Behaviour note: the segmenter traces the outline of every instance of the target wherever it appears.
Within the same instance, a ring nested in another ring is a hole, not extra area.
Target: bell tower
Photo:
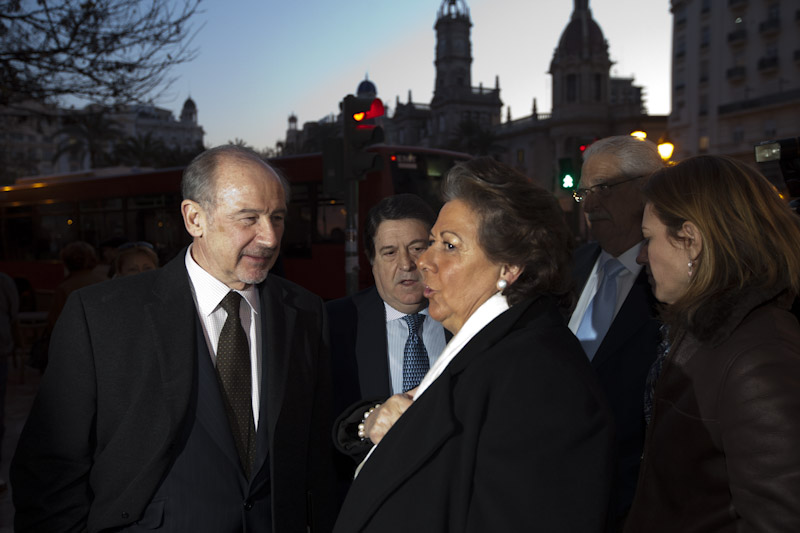
[[[553,118],[565,118],[577,115],[584,115],[593,111],[604,112],[609,102],[609,72],[612,63],[608,53],[608,45],[600,27],[592,17],[588,0],[574,0],[574,9],[569,22],[562,34],[551,63],[553,111]]]
[[[471,65],[472,61],[470,35],[471,23],[469,15],[469,10],[464,0],[443,0],[438,12],[435,26],[437,42],[435,63],[436,73],[436,79],[434,95],[435,100],[464,91],[468,91],[471,87]]]

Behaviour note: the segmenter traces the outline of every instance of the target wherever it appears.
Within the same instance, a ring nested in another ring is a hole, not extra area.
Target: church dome
[[[186,111],[192,111],[196,112],[197,111],[197,107],[194,101],[191,97],[188,97],[186,101],[184,102],[183,109]]]
[[[607,51],[607,44],[602,31],[600,27],[592,17],[591,12],[588,7],[588,0],[575,0],[575,7],[570,21],[562,33],[556,53],[561,57],[572,56],[585,57],[599,51]]]
[[[377,94],[377,90],[375,85],[366,77],[358,86],[356,95],[359,97],[371,98],[375,98]]]

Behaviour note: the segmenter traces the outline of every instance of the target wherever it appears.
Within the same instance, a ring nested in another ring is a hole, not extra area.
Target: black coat
[[[75,292],[68,301],[52,336],[50,363],[20,439],[11,472],[17,531],[97,531],[125,526],[139,519],[180,448],[177,444],[194,413],[200,324],[182,254],[160,269],[95,285]],[[274,275],[259,286],[263,339],[262,395],[254,483],[271,490],[274,531],[304,532],[313,508],[320,522],[329,516],[330,456],[328,452],[330,386],[326,319],[320,298]],[[234,469],[238,460],[223,409],[207,429],[218,441],[221,452],[208,460],[223,461],[228,457]],[[221,508],[243,508],[240,493],[218,503]],[[214,509],[197,509],[190,496],[180,513],[214,513]]]
[[[353,483],[334,530],[340,533],[362,531],[387,532],[600,531],[604,522],[611,479],[612,420],[585,356],[549,297],[517,304],[486,326],[462,350],[437,379],[388,432]]]

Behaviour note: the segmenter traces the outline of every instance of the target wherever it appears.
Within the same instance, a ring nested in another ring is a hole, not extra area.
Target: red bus
[[[60,249],[69,242],[83,240],[95,246],[114,237],[153,243],[163,262],[169,260],[190,242],[180,215],[180,183],[183,167],[154,170],[108,169],[53,176],[20,179],[13,185],[0,188],[0,269],[12,276],[27,278],[36,289],[52,289],[63,280],[63,268],[57,259]],[[291,200],[279,267],[287,278],[328,299],[343,296],[345,292],[344,232],[346,211],[343,199],[326,195],[323,189],[323,162],[321,153],[273,158],[269,162],[284,173],[291,185]],[[383,170],[371,173],[359,184],[359,229],[368,209],[383,197],[397,193],[408,192],[420,195],[436,209],[440,207],[439,189],[442,176],[454,163],[471,158],[466,154],[441,150],[399,146],[377,145],[370,148],[383,158]],[[372,283],[370,269],[365,257],[360,253],[359,286],[364,287]]]

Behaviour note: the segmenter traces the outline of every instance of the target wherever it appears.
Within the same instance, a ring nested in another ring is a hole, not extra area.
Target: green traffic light
[[[567,174],[562,177],[561,186],[564,189],[570,189],[574,188],[574,178],[569,174]]]

